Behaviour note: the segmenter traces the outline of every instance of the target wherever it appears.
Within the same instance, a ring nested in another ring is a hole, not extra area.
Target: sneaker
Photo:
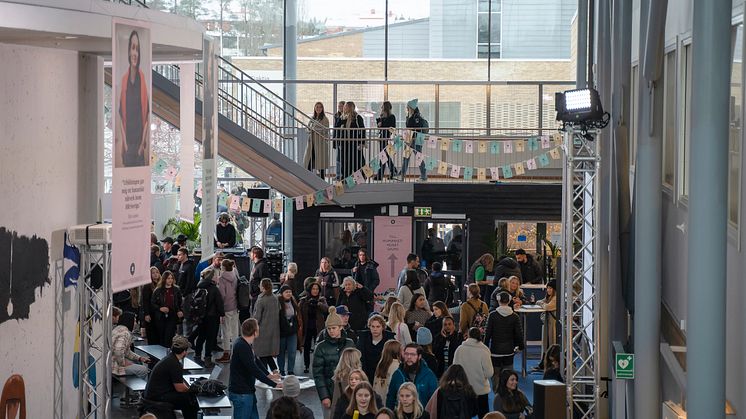
[[[223,356],[216,360],[215,361],[215,362],[220,363],[226,363],[230,362],[231,358],[230,354],[227,352],[223,352]]]

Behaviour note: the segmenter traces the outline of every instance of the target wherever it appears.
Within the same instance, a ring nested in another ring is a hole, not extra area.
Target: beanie
[[[329,313],[326,320],[325,325],[327,328],[333,326],[343,326],[343,323],[341,317],[337,314],[336,309],[334,306],[330,306],[329,309]]]
[[[299,379],[294,375],[289,375],[285,377],[282,383],[283,387],[282,391],[284,396],[291,397],[295,398],[299,396],[301,391]]]
[[[416,98],[413,99],[407,102],[407,106],[411,108],[412,109],[416,109],[418,106],[418,99]]]
[[[288,290],[292,291],[292,289],[289,285],[285,284],[284,284],[280,287],[279,292],[279,294],[281,294],[285,291]]]
[[[423,346],[432,344],[433,339],[431,331],[426,327],[421,327],[417,330],[416,343],[419,345]]]

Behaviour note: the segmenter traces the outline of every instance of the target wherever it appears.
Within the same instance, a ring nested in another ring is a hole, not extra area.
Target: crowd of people
[[[116,307],[112,341],[114,374],[133,374],[149,380],[143,397],[152,402],[168,402],[188,418],[198,417],[195,398],[180,378],[183,372],[181,361],[191,349],[194,361],[210,368],[215,362],[230,364],[228,392],[236,418],[258,417],[255,381],[283,389],[284,396],[273,400],[266,417],[313,417],[311,410],[294,399],[299,391],[295,362],[298,351],[302,352],[303,372],[312,376],[325,419],[352,418],[380,418],[481,417],[498,412],[508,418],[531,418],[532,407],[518,386],[519,375],[513,370],[513,355],[524,347],[522,325],[515,311],[528,301],[521,289],[521,277],[542,281],[541,271],[521,248],[516,253],[516,259],[504,258],[496,262],[491,254],[482,255],[471,265],[461,299],[455,297],[456,284],[443,274],[439,261],[431,264],[429,272],[421,267],[419,255],[410,254],[399,276],[396,294],[387,295],[383,304],[375,299],[380,283],[376,262],[370,259],[366,248],[360,248],[350,274],[343,277],[335,271],[329,258],[322,258],[314,276],[301,279],[297,265],[291,262],[276,285],[268,277],[262,248],[251,248],[252,271],[239,273],[233,260],[219,251],[197,265],[190,259],[187,247],[167,237],[159,242],[151,238],[151,283],[131,294],[126,313]],[[541,364],[545,378],[562,380],[559,368],[560,349],[554,342],[555,281],[547,282],[546,298],[535,303],[545,308],[544,323],[545,354]],[[132,330],[138,330],[148,343],[170,347],[170,354],[152,366],[149,359],[132,353]],[[490,394],[495,394],[492,406],[488,402]]]

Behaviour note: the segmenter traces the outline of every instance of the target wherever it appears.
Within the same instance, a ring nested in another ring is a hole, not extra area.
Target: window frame
[[[477,59],[489,59],[493,60],[502,58],[502,36],[503,0],[497,0],[497,4],[499,5],[499,11],[480,11],[479,8],[479,0],[477,0],[476,36],[475,55]],[[488,28],[488,42],[479,42],[480,30],[480,25],[479,21],[481,15],[489,15],[491,12],[492,16],[492,23],[494,26],[495,20],[495,15],[499,15],[498,22],[500,26],[499,33],[500,41],[496,43],[492,41],[491,27]],[[480,47],[488,47],[491,46],[488,56],[480,56]],[[494,56],[496,51],[495,46],[497,49],[497,56]],[[488,0],[491,4],[494,0]]]
[[[737,208],[735,222],[730,220],[730,196],[728,195],[727,204],[728,239],[737,249],[740,253],[741,247],[741,228],[742,195],[743,177],[743,147],[746,134],[744,131],[744,119],[746,116],[746,111],[743,106],[746,105],[746,75],[743,70],[744,57],[746,57],[746,24],[744,23],[743,14],[732,22],[731,28],[734,45],[731,56],[731,75],[735,61],[735,45],[737,44],[738,28],[741,25],[741,51],[740,92],[741,96],[740,105],[740,134],[738,140],[740,144],[738,153],[739,167],[735,190],[737,194],[735,198]],[[728,177],[727,182],[730,183],[731,166],[730,168],[731,154],[730,142],[728,148]],[[727,187],[728,193],[730,193],[730,186],[728,183]]]
[[[664,76],[663,83],[663,112],[662,145],[661,176],[663,191],[671,196],[672,201],[675,203],[675,194],[672,192],[676,190],[677,175],[679,126],[678,125],[678,83],[679,61],[679,51],[677,47],[677,43],[673,43],[664,49],[664,65],[663,72]],[[669,62],[667,58],[669,54],[673,54],[673,63],[674,67],[673,74],[673,119],[673,135],[671,139],[673,148],[671,157],[666,155],[667,133],[666,112],[668,108],[666,89],[668,82],[668,68]],[[672,178],[670,183],[666,182],[666,169],[667,157],[672,158],[673,172]]]
[[[689,142],[691,134],[690,118],[691,86],[691,69],[688,64],[691,60],[686,59],[692,55],[692,39],[690,35],[678,42],[678,49],[680,49],[677,62],[678,69],[677,74],[677,88],[676,101],[678,110],[677,114],[676,161],[675,185],[676,191],[676,199],[677,205],[686,208],[688,207],[688,183],[686,180],[689,173]],[[689,123],[689,129],[686,128]]]

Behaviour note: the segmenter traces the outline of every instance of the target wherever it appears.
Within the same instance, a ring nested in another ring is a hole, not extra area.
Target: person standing
[[[339,361],[341,351],[347,348],[354,348],[354,344],[352,340],[341,336],[341,332],[343,324],[340,316],[336,314],[336,307],[330,306],[328,315],[326,321],[326,336],[324,340],[317,345],[314,353],[313,364],[313,375],[316,389],[322,404],[325,419],[329,419],[331,415],[332,399],[334,388],[334,383],[333,379],[335,370]]]
[[[466,338],[470,327],[475,326],[483,328],[487,322],[487,318],[489,315],[489,311],[486,303],[481,300],[480,287],[476,284],[470,284],[468,287],[468,300],[462,304],[460,310],[459,329],[462,335]]]
[[[489,402],[488,398],[490,391],[490,379],[494,373],[493,365],[491,360],[489,348],[481,342],[481,331],[477,328],[473,327],[468,330],[468,338],[459,346],[454,355],[454,363],[463,367],[477,397],[477,408],[478,416],[481,417],[489,412]]]
[[[196,363],[201,361],[202,350],[204,345],[204,362],[206,367],[209,368],[213,365],[212,353],[217,349],[217,340],[221,319],[225,317],[224,305],[221,293],[217,286],[218,278],[214,276],[214,271],[206,270],[198,286],[198,292],[204,290],[206,302],[204,315],[198,323],[198,336],[196,340],[195,357]]]
[[[337,107],[337,112],[333,116],[333,124],[334,128],[333,133],[333,137],[336,139],[342,138],[342,130],[343,120],[342,116],[344,112],[345,101],[339,101]],[[343,180],[342,171],[342,141],[336,140],[333,143],[333,148],[336,149],[336,180]]]
[[[398,370],[400,366],[400,357],[402,346],[397,340],[389,340],[385,342],[383,350],[381,354],[380,360],[377,364],[373,378],[373,386],[376,393],[383,399],[387,397],[389,387],[391,378],[396,370]]]
[[[280,340],[279,322],[280,306],[278,299],[272,294],[272,283],[267,277],[261,280],[260,285],[262,292],[258,297],[254,309],[253,318],[255,318],[264,332],[255,339],[254,349],[255,353],[266,367],[272,371],[276,370],[277,366],[273,358],[279,354]]]
[[[419,257],[413,253],[409,253],[406,260],[407,261],[405,266],[400,272],[397,283],[397,288],[401,288],[405,283],[406,277],[408,271],[417,269],[419,267],[420,261]]]
[[[380,116],[376,118],[377,127],[380,128],[378,137],[382,139],[379,142],[379,154],[382,150],[386,155],[387,159],[386,163],[382,163],[377,174],[376,179],[379,180],[383,178],[386,166],[389,168],[389,178],[392,179],[397,175],[397,170],[394,163],[393,158],[385,149],[391,136],[391,128],[396,129],[396,118],[392,111],[392,105],[390,101],[384,101],[381,106]]]
[[[146,338],[149,345],[159,345],[161,344],[159,335],[153,318],[155,313],[151,311],[152,306],[151,302],[153,294],[161,279],[161,274],[158,268],[154,266],[151,266],[150,271],[151,283],[143,286],[141,296],[141,312],[140,316],[142,320],[141,329],[145,331],[144,335]]]
[[[233,346],[233,354],[230,364],[230,374],[228,388],[228,396],[233,408],[233,419],[259,419],[256,396],[255,382],[258,380],[273,388],[282,388],[282,384],[278,382],[280,378],[278,374],[268,374],[258,364],[253,349],[254,342],[259,335],[260,327],[256,319],[250,318],[241,323],[241,338],[236,340]]]
[[[398,392],[396,414],[398,419],[430,419],[429,412],[425,411],[423,405],[419,399],[418,401],[418,391],[416,385],[410,382],[406,382],[401,385]]]
[[[329,156],[328,143],[329,128],[330,124],[324,110],[324,105],[320,102],[315,102],[313,116],[309,122],[309,126],[311,130],[310,137],[304,156],[304,167],[311,171],[318,171],[321,178],[325,179],[326,169],[329,167],[328,154]]]
[[[375,290],[380,283],[380,278],[377,269],[379,265],[378,263],[368,258],[368,251],[362,247],[357,253],[358,259],[352,271],[353,272],[352,276],[357,283],[361,284],[372,293],[375,293]]]
[[[456,328],[453,317],[445,317],[443,320],[442,331],[434,335],[433,352],[436,358],[440,361],[438,366],[439,370],[435,372],[437,377],[441,377],[445,370],[453,364],[454,355],[456,350],[464,340]]]
[[[418,99],[416,98],[407,102],[406,111],[406,127],[410,129],[414,132],[412,138],[412,147],[416,152],[421,153],[422,151],[422,145],[417,145],[416,142],[414,133],[426,133],[429,124],[426,119],[422,116],[418,107]],[[427,181],[427,171],[424,161],[419,165],[420,175],[420,181]],[[403,160],[401,172],[401,179],[404,180],[409,164],[410,158],[404,158]]]
[[[453,301],[455,288],[450,279],[443,274],[442,269],[442,265],[439,261],[432,264],[432,272],[423,285],[429,304],[432,306],[435,302],[440,301],[444,303],[448,307]]]
[[[477,284],[480,289],[480,295],[484,295],[486,299],[492,294],[488,293],[491,291],[491,284],[487,279],[487,274],[493,270],[494,266],[494,256],[488,253],[485,253],[476,260],[472,265],[469,270],[466,283],[467,289],[467,299],[468,297],[468,287],[472,284]],[[495,278],[500,278],[500,276],[495,276]]]
[[[345,306],[350,313],[349,323],[352,330],[356,332],[365,329],[368,315],[372,310],[373,304],[373,293],[368,289],[351,277],[346,277],[343,281],[343,289],[339,297],[338,304]]]
[[[280,338],[280,345],[278,359],[278,366],[280,371],[280,375],[294,375],[294,369],[296,354],[298,347],[298,342],[302,341],[302,322],[299,307],[294,297],[291,287],[287,285],[283,285],[277,298],[280,306],[279,320]],[[284,368],[287,364],[287,369]]]
[[[176,333],[177,323],[181,321],[183,317],[182,307],[183,301],[181,290],[174,284],[174,274],[170,271],[165,271],[160,280],[157,287],[154,291],[150,301],[151,307],[151,315],[156,331],[160,343],[165,346],[170,344],[173,338]]]
[[[433,418],[454,419],[470,419],[477,414],[477,408],[476,395],[463,367],[455,363],[445,371],[439,382],[439,388],[427,404],[426,409]]]
[[[177,260],[179,264],[177,284],[185,296],[192,293],[196,289],[197,283],[195,276],[196,269],[194,263],[189,257],[189,253],[187,247],[180,247],[177,253]]]
[[[230,353],[229,351],[232,346],[234,339],[238,337],[239,322],[237,306],[237,299],[236,294],[237,290],[238,278],[237,272],[234,268],[235,262],[229,259],[224,259],[221,263],[221,273],[218,282],[218,287],[223,300],[225,316],[222,322],[222,346],[224,350],[223,356],[216,362],[227,363],[230,359]]]
[[[395,338],[395,334],[390,331],[385,330],[385,322],[382,316],[375,314],[368,319],[368,330],[360,332],[357,342],[357,347],[361,354],[362,369],[368,377],[374,377],[376,368],[381,357],[384,346],[387,341]]]
[[[411,343],[405,346],[402,354],[403,362],[398,370],[392,375],[387,394],[386,403],[388,408],[393,409],[396,407],[398,392],[402,384],[406,382],[413,382],[416,387],[420,402],[425,406],[437,388],[437,379],[424,360],[422,360],[422,348],[415,343]]]
[[[320,261],[320,265],[314,276],[317,278],[321,288],[322,294],[328,304],[335,305],[340,291],[340,281],[337,273],[332,266],[331,260],[327,257],[322,257]]]
[[[218,248],[223,249],[236,247],[236,239],[237,235],[235,227],[230,222],[230,215],[226,212],[224,212],[219,215],[218,222],[216,226],[214,244]]]
[[[535,260],[533,255],[528,254],[524,249],[520,248],[515,251],[516,262],[518,262],[521,273],[521,279],[523,283],[539,284],[543,283],[543,270],[541,264]]]
[[[489,346],[491,353],[492,361],[494,368],[493,384],[496,389],[501,370],[512,369],[514,357],[516,350],[522,350],[524,345],[522,327],[520,317],[509,307],[510,299],[510,294],[503,292],[498,295],[499,307],[489,315],[485,332],[485,344]]]
[[[257,246],[252,247],[250,252],[253,265],[250,275],[249,281],[250,285],[250,292],[252,299],[252,304],[250,309],[243,310],[239,313],[242,322],[244,318],[249,318],[258,297],[261,292],[260,287],[260,282],[265,278],[269,278],[269,269],[266,262],[263,249]]]
[[[341,144],[342,153],[341,160],[341,173],[343,178],[346,178],[365,165],[365,161],[363,153],[364,141],[366,137],[366,132],[363,117],[356,112],[356,106],[354,102],[349,101],[344,104],[344,113],[342,117],[340,134],[342,139]]]
[[[429,304],[427,301],[425,290],[420,280],[417,270],[408,270],[406,274],[406,278],[403,286],[399,288],[398,298],[400,302],[405,308],[409,308],[412,300],[415,294],[422,294],[425,298],[425,306],[428,311],[430,310]]]
[[[324,330],[325,317],[329,307],[325,298],[320,294],[321,288],[318,283],[314,282],[308,286],[306,295],[300,301],[299,306],[303,328],[303,345],[304,373],[308,373],[310,364],[310,356],[313,343],[319,333]]]

